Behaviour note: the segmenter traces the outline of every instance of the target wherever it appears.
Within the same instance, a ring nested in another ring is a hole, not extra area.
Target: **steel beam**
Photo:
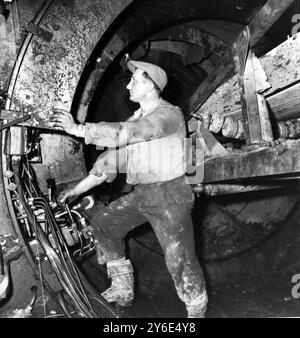
[[[218,158],[208,160],[204,165],[204,178],[202,183],[218,182],[223,181],[264,177],[276,175],[291,175],[300,173],[300,140],[293,141],[288,139],[287,141],[271,148],[262,148],[260,149]]]
[[[234,48],[229,48],[223,59],[220,63],[220,66],[216,68],[214,72],[208,75],[208,76],[201,84],[190,98],[185,107],[185,111],[194,112],[200,108],[214,91],[229,77],[229,75],[234,73],[235,67],[233,62]],[[290,6],[295,0],[289,0],[282,2],[275,0],[269,0],[260,10],[252,20],[249,25],[250,35],[250,45],[252,48],[278,19]],[[241,38],[238,35],[236,42]]]
[[[282,15],[296,0],[286,0],[282,1],[274,0],[268,0],[267,2],[261,9],[253,19],[249,25],[250,35],[250,47],[254,47],[255,45],[262,37],[273,25]]]
[[[299,67],[300,43],[300,32],[285,41],[258,59],[256,63],[255,77],[262,78],[261,85],[257,85],[265,97],[274,115],[277,120],[288,119],[300,117],[300,106]],[[237,116],[237,118],[242,118],[240,95],[240,88],[237,74],[227,82],[222,84],[211,96],[197,112],[197,114],[204,115],[209,111],[216,113],[227,115]],[[271,87],[269,88],[263,84],[266,78]],[[258,62],[262,66],[259,71]],[[276,102],[273,104],[273,100]]]
[[[269,107],[271,113],[273,117],[276,121],[283,121],[300,118],[300,83],[297,83],[283,90],[272,94],[266,97],[266,101]],[[242,119],[243,115],[242,114],[242,109],[237,109],[224,114],[224,118],[229,116],[232,117],[236,120]],[[216,97],[211,105],[211,107],[217,104],[217,99]]]
[[[216,196],[232,194],[246,193],[250,192],[257,191],[277,189],[283,188],[279,185],[256,185],[228,184],[201,184],[194,187],[193,188],[193,192],[197,194],[204,194],[208,196]]]

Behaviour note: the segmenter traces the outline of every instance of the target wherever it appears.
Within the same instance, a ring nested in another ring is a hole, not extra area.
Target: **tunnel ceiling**
[[[154,0],[148,0],[144,1],[136,1],[132,3],[129,17],[123,27],[121,37],[126,43],[136,39],[142,39],[147,35],[160,31],[169,26],[190,21],[206,20],[207,25],[200,27],[207,32],[216,32],[215,26],[219,24],[212,25],[211,20],[217,20],[240,24],[244,26],[248,24],[256,13],[266,2],[266,0],[256,0],[252,1],[240,0],[214,0],[208,1],[190,0],[182,1],[166,0],[162,1]],[[224,37],[222,33],[223,29],[218,30],[219,38],[226,40],[227,29],[224,30]]]
[[[249,24],[267,1],[263,0],[253,1],[234,0],[230,1],[197,1],[193,0],[181,1],[168,0],[162,1],[152,0],[140,1],[136,0],[131,3],[110,28],[110,35],[118,38],[123,45],[123,50],[118,50],[119,56],[124,56],[125,51],[129,53],[132,58],[157,63],[166,69],[168,76],[173,76],[179,82],[177,87],[181,87],[180,91],[186,94],[174,102],[188,113],[190,104],[188,103],[193,91],[197,89],[209,74],[213,72],[220,64],[243,28]],[[283,41],[281,36],[272,33],[273,27],[258,40],[252,48],[258,57],[262,55]],[[285,37],[289,34],[290,16],[288,13],[273,25],[283,27]],[[171,58],[164,58],[168,53],[178,54],[182,59],[183,68],[177,60],[174,65]],[[192,66],[195,74],[201,75],[197,78],[190,76],[182,76],[184,69]],[[106,46],[101,41],[99,50],[94,55],[100,55]],[[115,101],[106,96],[105,101]],[[108,50],[115,48],[111,45]],[[152,57],[156,53],[158,57]],[[161,53],[160,57],[156,52]],[[89,97],[85,102],[90,101]]]
[[[117,35],[126,47],[133,59],[139,59],[160,64],[167,72],[173,87],[166,87],[165,97],[182,108],[194,91],[202,82],[205,78],[221,61],[226,52],[244,26],[247,25],[264,4],[265,0],[247,2],[239,0],[225,1],[197,1],[193,0],[183,1],[165,0],[160,2],[155,0],[133,1],[119,19],[117,31]],[[106,102],[109,110],[115,106],[115,102],[125,102],[124,95],[120,90],[121,96],[117,99],[105,89],[102,93],[100,84],[100,89],[96,91],[96,100]],[[89,115],[99,120],[99,112],[106,117],[110,115],[100,102],[98,106],[94,103],[89,111]],[[108,77],[103,77],[102,81],[104,88]],[[109,82],[114,82],[113,76],[109,75]],[[126,78],[123,77],[123,86],[126,85]],[[117,74],[116,83],[120,80]],[[114,110],[120,110],[119,106]],[[122,111],[127,110],[125,106]],[[100,42],[100,51],[102,47]]]
[[[166,0],[162,1],[152,0],[87,0],[83,7],[80,1],[65,1],[55,0],[41,22],[41,26],[53,33],[53,38],[49,44],[34,37],[29,45],[16,78],[16,86],[11,85],[12,109],[20,110],[21,101],[25,110],[35,115],[30,124],[49,127],[48,116],[54,100],[63,103],[68,109],[72,105],[74,114],[81,115],[80,121],[84,121],[94,89],[110,65],[119,69],[117,64],[126,51],[133,53],[145,43],[150,43],[149,51],[154,55],[156,50],[164,52],[164,55],[178,54],[182,59],[183,66],[194,66],[195,75],[200,74],[198,81],[194,76],[189,76],[190,80],[181,87],[189,87],[192,82],[196,88],[203,80],[219,63],[227,49],[233,42],[243,26],[247,25],[266,2],[266,0],[247,1],[243,0],[204,1],[194,0]],[[176,67],[170,68],[176,78],[183,79],[181,64],[176,59]],[[28,8],[32,8],[31,2],[24,0],[26,18],[29,22]],[[41,0],[35,0],[32,4],[41,4]],[[139,58],[146,56],[142,53],[135,55]],[[102,62],[95,62],[98,58]]]

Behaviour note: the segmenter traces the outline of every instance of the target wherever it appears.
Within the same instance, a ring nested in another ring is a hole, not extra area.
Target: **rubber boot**
[[[134,296],[134,287],[133,268],[130,261],[124,259],[115,260],[107,262],[107,268],[108,278],[112,278],[112,282],[110,288],[105,291],[101,294],[109,303],[115,302],[118,306],[131,306]]]
[[[208,299],[206,291],[204,291],[199,297],[195,298],[192,302],[188,303],[186,303],[186,307],[188,315],[188,318],[205,318],[205,315],[207,307]]]

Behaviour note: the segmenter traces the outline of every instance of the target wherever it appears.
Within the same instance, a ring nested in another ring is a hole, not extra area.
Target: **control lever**
[[[48,179],[47,180],[48,195],[49,205],[52,207],[50,208],[55,208],[57,205],[57,203],[55,199],[56,184],[55,179],[51,178],[50,178]]]
[[[73,236],[76,243],[77,241],[78,243],[79,237],[77,229],[77,226],[75,222],[71,212],[68,204],[66,203],[65,202],[65,207],[68,214],[70,218],[71,222],[71,227],[73,232]]]
[[[95,204],[95,199],[90,195],[86,195],[88,196],[83,197],[81,201],[78,204],[74,205],[72,209],[76,210],[78,209],[87,210],[92,208]]]

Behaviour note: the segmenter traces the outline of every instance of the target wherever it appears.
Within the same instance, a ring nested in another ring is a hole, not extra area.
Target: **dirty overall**
[[[163,250],[167,267],[174,281],[179,298],[185,303],[189,303],[194,299],[202,295],[205,290],[205,281],[202,269],[198,261],[195,251],[193,228],[191,213],[194,202],[194,196],[190,186],[186,183],[185,176],[182,176],[169,181],[149,184],[137,184],[132,192],[118,199],[96,213],[91,221],[95,231],[95,236],[99,242],[102,253],[103,264],[109,261],[117,260],[125,256],[125,245],[124,238],[129,231],[149,221]]]

